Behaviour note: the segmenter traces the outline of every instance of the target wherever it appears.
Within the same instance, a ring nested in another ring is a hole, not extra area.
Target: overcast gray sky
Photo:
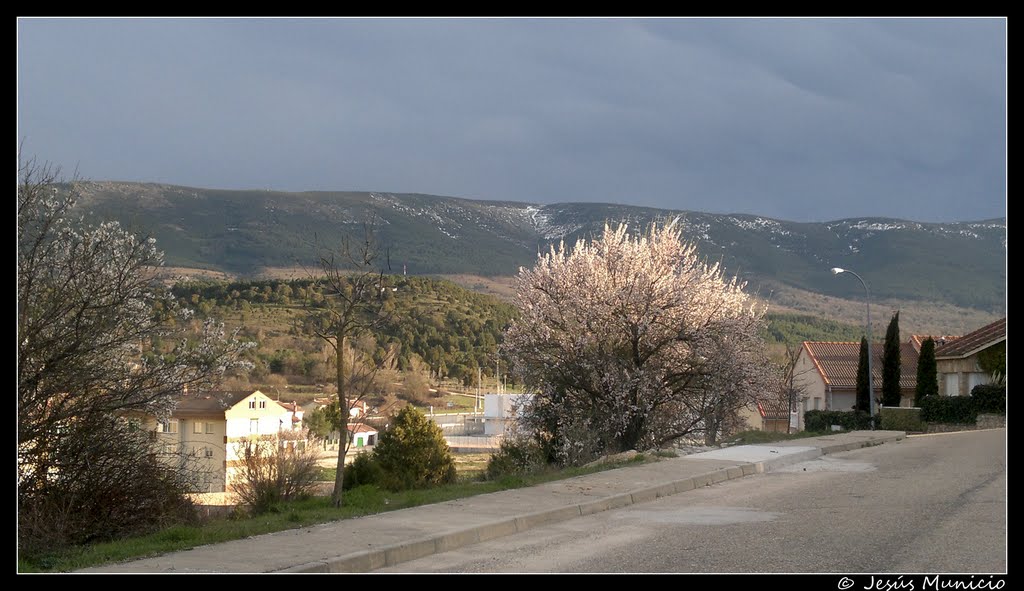
[[[23,153],[60,165],[86,179],[158,182],[210,188],[413,192],[471,198],[535,202],[608,202],[720,213],[749,213],[796,221],[822,221],[861,216],[895,217],[920,221],[964,221],[1006,216],[1007,19],[187,19],[22,19],[18,20],[18,134]]]

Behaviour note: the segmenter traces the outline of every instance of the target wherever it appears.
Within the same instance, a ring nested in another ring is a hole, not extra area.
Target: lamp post
[[[875,427],[874,423],[875,411],[875,393],[873,388],[872,349],[871,323],[870,316],[869,291],[867,286],[863,279],[855,272],[837,267],[831,269],[833,274],[837,275],[843,273],[848,273],[856,277],[861,283],[865,290],[866,318],[867,323],[866,327],[868,347],[868,376],[869,394],[870,414],[872,418],[871,425],[872,431]]]

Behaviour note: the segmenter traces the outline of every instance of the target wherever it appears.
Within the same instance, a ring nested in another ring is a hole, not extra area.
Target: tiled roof
[[[218,391],[198,394],[183,394],[178,398],[176,407],[171,416],[184,418],[193,417],[224,416],[224,411],[230,408],[254,392],[255,391]]]
[[[855,388],[860,350],[860,342],[823,342],[805,341],[803,345],[826,383],[834,388]],[[911,342],[900,343],[901,359],[901,374],[900,385],[901,389],[915,389],[917,366],[919,354]],[[872,359],[873,386],[880,391],[882,383],[882,359],[884,348],[884,343],[875,343],[871,348],[874,355]]]
[[[936,358],[951,358],[964,357],[993,344],[1006,340],[1006,318],[1003,318],[965,335],[960,338],[937,347],[935,353]]]
[[[757,402],[757,406],[761,416],[767,419],[788,419],[790,413],[789,402],[781,397],[775,397],[771,398],[758,398]]]
[[[346,428],[350,431],[354,433],[358,433],[377,432],[377,429],[375,429],[362,423],[348,423]]]
[[[258,392],[262,394],[259,390],[245,390],[243,391],[215,391],[196,394],[181,394],[177,400],[172,416],[177,418],[206,417],[224,418],[224,411],[234,406],[247,397]],[[286,410],[278,401],[270,401],[282,408],[281,412]]]
[[[923,343],[927,338],[932,338],[937,348],[954,340],[960,338],[959,336],[949,335],[941,335],[937,336],[933,335],[911,335],[911,342],[917,351],[920,351]]]

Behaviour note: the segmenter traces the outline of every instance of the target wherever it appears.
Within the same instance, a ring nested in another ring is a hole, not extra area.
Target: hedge
[[[978,412],[975,401],[972,397],[957,396],[930,396],[921,401],[921,420],[932,423],[963,424],[975,424]]]
[[[832,425],[839,425],[844,430],[864,430],[871,429],[872,423],[871,415],[862,411],[840,411],[810,410],[804,413],[805,431],[822,432],[830,431]]]
[[[926,430],[927,426],[921,419],[921,408],[908,408],[884,407],[880,409],[880,417],[881,429],[914,432],[922,432]]]

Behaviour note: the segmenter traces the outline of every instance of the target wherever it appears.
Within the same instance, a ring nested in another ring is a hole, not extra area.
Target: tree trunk
[[[338,508],[342,506],[342,500],[345,461],[348,447],[348,436],[347,427],[349,412],[345,391],[345,378],[344,351],[345,337],[343,332],[339,330],[336,352],[337,358],[337,392],[339,404],[339,437],[337,468],[334,488],[331,499],[333,507]]]

